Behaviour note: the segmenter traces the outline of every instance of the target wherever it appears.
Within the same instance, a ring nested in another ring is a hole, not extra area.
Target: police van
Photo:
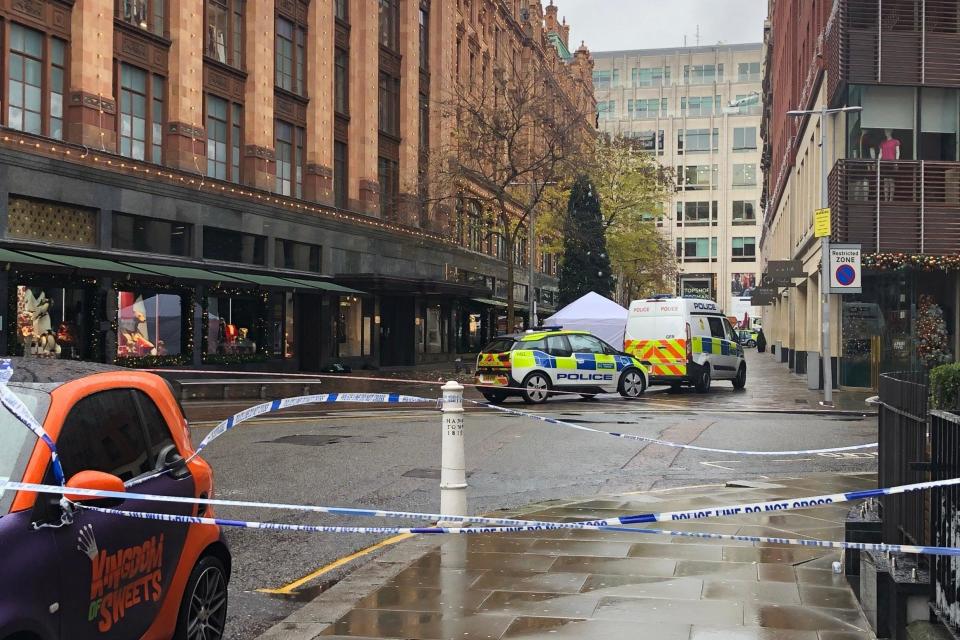
[[[645,300],[636,300],[630,303],[625,334],[624,351],[640,360],[649,370],[651,384],[667,384],[676,388],[682,385],[693,385],[699,393],[707,393],[714,379],[731,380],[735,389],[743,389],[746,384],[746,367],[743,350],[737,334],[715,301],[710,300],[664,296],[656,296]]]
[[[600,393],[618,393],[627,398],[636,398],[642,394],[649,383],[646,369],[637,359],[619,351],[588,332],[549,327],[517,334],[498,336],[482,349],[477,359],[476,384],[488,402],[501,403],[510,395],[520,395],[526,403],[541,403],[546,401],[553,391],[563,391],[577,393],[590,400]]]

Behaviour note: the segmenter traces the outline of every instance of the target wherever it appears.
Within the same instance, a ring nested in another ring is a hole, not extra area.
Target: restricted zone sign
[[[858,294],[862,292],[861,275],[861,246],[857,244],[830,245],[829,266],[831,277],[831,293],[840,294]]]

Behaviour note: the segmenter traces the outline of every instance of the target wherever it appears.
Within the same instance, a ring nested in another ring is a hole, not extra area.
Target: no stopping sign
[[[861,245],[834,245],[830,247],[829,264],[829,269],[831,276],[831,293],[861,293]]]

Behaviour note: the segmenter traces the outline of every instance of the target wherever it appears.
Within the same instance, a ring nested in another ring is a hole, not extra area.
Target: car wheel
[[[503,403],[507,396],[506,392],[498,391],[492,391],[482,390],[481,393],[488,403],[495,404],[499,404]]]
[[[736,376],[733,380],[733,387],[737,390],[741,390],[745,388],[746,382],[746,377],[747,373],[745,364],[741,364],[738,369]]]
[[[751,348],[757,347],[756,346],[756,341],[754,340],[750,340],[747,342],[747,346]]]
[[[201,558],[191,573],[181,603],[174,640],[219,640],[223,637],[227,610],[227,575],[223,563],[216,557],[209,555]]]
[[[642,373],[634,369],[625,372],[621,378],[619,384],[619,392],[623,397],[630,398],[636,398],[643,394],[646,387],[646,380]]]
[[[709,392],[712,382],[712,378],[709,364],[703,366],[703,368],[696,380],[695,384],[695,388],[698,393],[704,394]]]
[[[550,393],[550,381],[544,373],[538,372],[533,372],[524,379],[522,386],[523,387],[522,396],[524,401],[529,404],[538,404],[546,402]]]

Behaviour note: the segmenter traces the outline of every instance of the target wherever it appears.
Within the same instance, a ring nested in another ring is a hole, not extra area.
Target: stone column
[[[349,76],[350,122],[348,131],[349,197],[348,208],[376,215],[379,208],[378,156],[379,19],[378,0],[350,0],[351,31],[350,38],[350,65]]]
[[[400,221],[406,225],[418,226],[419,209],[418,194],[419,150],[419,100],[420,78],[419,23],[419,2],[408,1],[400,3],[400,40],[402,49],[400,99],[400,118],[402,137],[399,151],[400,159],[400,193],[398,207]]]
[[[333,0],[312,0],[308,12],[307,82],[310,99],[307,110],[307,163],[304,181],[304,196],[306,200],[333,205],[333,142],[334,120],[334,71],[333,67],[335,32],[335,26]]]
[[[117,145],[116,125],[117,106],[113,96],[113,5],[99,0],[77,0],[71,13],[71,25],[69,94],[65,117],[66,118],[65,137],[68,141],[112,152],[116,151]]]
[[[167,83],[167,115],[164,135],[165,159],[167,166],[185,171],[206,174],[206,136],[203,117],[203,34],[198,34],[197,27],[203,24],[205,6],[203,0],[169,0],[169,27],[172,43],[169,56],[169,79]]]
[[[245,93],[243,169],[244,182],[253,187],[272,191],[275,187],[276,172],[274,146],[274,66],[275,10],[274,0],[257,0],[245,4],[246,11],[245,42],[247,79]]]

